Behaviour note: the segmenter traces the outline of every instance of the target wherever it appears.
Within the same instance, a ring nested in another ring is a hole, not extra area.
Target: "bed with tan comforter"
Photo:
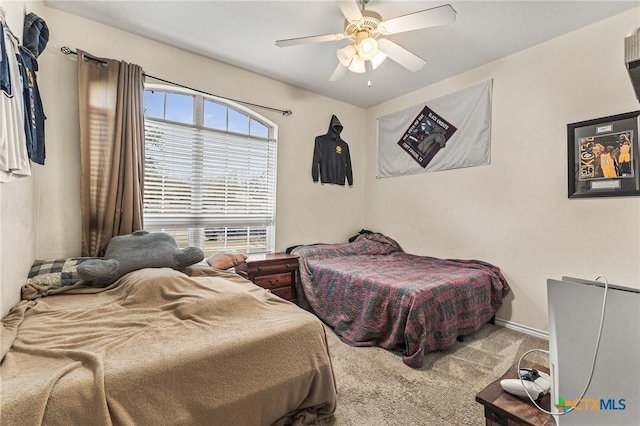
[[[231,425],[312,424],[333,414],[336,402],[336,388],[323,325],[315,316],[245,280],[234,273],[193,266],[189,275],[167,268],[143,269],[129,273],[107,288],[76,289],[80,294],[64,293],[21,302],[3,319],[0,373],[1,389],[0,423],[8,425],[71,424],[112,425]]]

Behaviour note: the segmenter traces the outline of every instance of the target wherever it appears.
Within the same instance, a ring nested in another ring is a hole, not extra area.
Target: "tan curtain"
[[[111,238],[143,229],[144,146],[143,73],[140,66],[110,59],[96,58],[78,49],[78,74],[82,177],[81,182],[82,226],[82,256],[102,256]]]

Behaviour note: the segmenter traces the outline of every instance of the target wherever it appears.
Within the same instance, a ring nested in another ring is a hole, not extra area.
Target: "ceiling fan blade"
[[[379,50],[385,54],[394,61],[398,63],[411,71],[415,72],[421,69],[426,63],[426,61],[405,49],[388,39],[379,39],[378,44]]]
[[[380,25],[383,27],[382,34],[392,34],[416,30],[436,26],[448,24],[455,22],[457,13],[449,4],[409,14],[383,21]]]
[[[277,40],[275,44],[279,47],[286,47],[290,46],[321,42],[343,40],[345,37],[344,33],[336,33],[334,34],[329,34],[288,39],[281,40]]]
[[[355,0],[336,0],[339,7],[347,20],[352,21],[356,21],[362,19],[363,16],[359,7]]]
[[[342,78],[347,73],[348,67],[345,66],[340,63],[338,63],[338,65],[331,76],[329,80],[330,81],[336,81]]]

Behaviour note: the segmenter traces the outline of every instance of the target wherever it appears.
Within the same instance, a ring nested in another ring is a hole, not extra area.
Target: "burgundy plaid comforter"
[[[471,334],[492,318],[510,289],[498,267],[478,260],[441,259],[406,254],[394,240],[381,234],[361,234],[353,243],[337,244],[324,244],[296,247],[291,253],[300,256],[300,270],[301,286],[309,306],[318,317],[331,326],[344,342],[356,346],[376,346],[403,352],[403,362],[412,367],[422,367],[425,353],[446,348],[455,343],[458,336]]]

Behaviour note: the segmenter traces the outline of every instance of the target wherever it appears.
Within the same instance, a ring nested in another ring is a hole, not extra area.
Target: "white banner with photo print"
[[[492,79],[479,84],[439,98],[393,113],[378,118],[378,162],[377,177],[388,177],[414,174],[490,164],[492,85]]]

